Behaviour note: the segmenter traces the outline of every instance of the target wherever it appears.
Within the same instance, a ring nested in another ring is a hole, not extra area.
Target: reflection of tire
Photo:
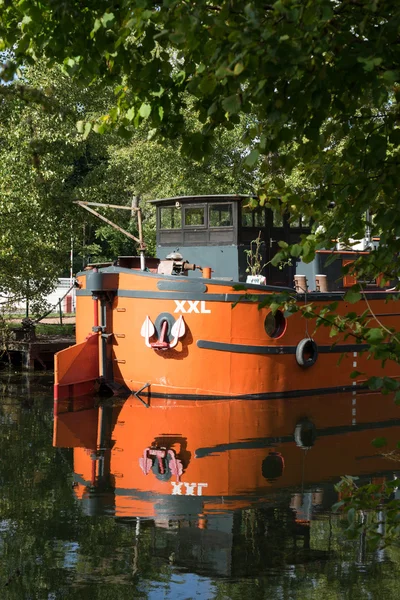
[[[316,432],[316,428],[314,424],[310,420],[305,419],[296,424],[294,434],[294,438],[297,446],[305,449],[310,448],[314,445],[317,437]]]
[[[304,368],[308,368],[315,364],[318,357],[318,347],[315,341],[310,338],[303,338],[298,344],[296,348],[296,360],[299,365]]]

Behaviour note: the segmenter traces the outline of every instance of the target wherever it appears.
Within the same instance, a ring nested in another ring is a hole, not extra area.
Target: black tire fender
[[[308,368],[315,364],[317,360],[318,356],[318,347],[316,343],[313,339],[309,338],[304,338],[297,345],[295,354],[297,363],[304,368]]]

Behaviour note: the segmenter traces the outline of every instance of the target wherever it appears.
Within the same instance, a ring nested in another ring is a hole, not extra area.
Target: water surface
[[[30,376],[2,371],[0,378],[0,511],[0,583],[4,588],[4,597],[12,599],[185,599],[194,598],[223,600],[280,598],[284,599],[397,598],[400,553],[397,548],[369,551],[362,537],[351,542],[343,536],[343,518],[330,510],[338,498],[334,486],[345,473],[359,476],[361,482],[393,479],[399,465],[370,444],[374,437],[387,437],[389,450],[400,440],[400,411],[387,396],[353,394],[268,401],[181,402],[152,402],[148,409],[139,400],[101,401],[91,398],[59,404],[53,416],[52,375],[44,373]]]

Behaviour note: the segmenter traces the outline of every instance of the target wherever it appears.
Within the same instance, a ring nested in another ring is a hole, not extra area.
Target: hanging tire
[[[304,368],[308,368],[315,364],[318,357],[318,347],[315,341],[310,338],[304,338],[297,345],[295,354],[297,363]]]
[[[304,449],[308,449],[315,445],[316,437],[316,428],[313,422],[307,419],[304,419],[296,425],[294,433],[294,439],[297,446]]]

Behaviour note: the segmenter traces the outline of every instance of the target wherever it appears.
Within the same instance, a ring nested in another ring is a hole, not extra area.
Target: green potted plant
[[[248,273],[246,281],[248,283],[262,285],[266,285],[266,278],[262,275],[262,271],[268,263],[263,263],[262,248],[264,242],[261,238],[261,230],[256,238],[250,242],[250,250],[245,250],[247,262],[246,274]]]

